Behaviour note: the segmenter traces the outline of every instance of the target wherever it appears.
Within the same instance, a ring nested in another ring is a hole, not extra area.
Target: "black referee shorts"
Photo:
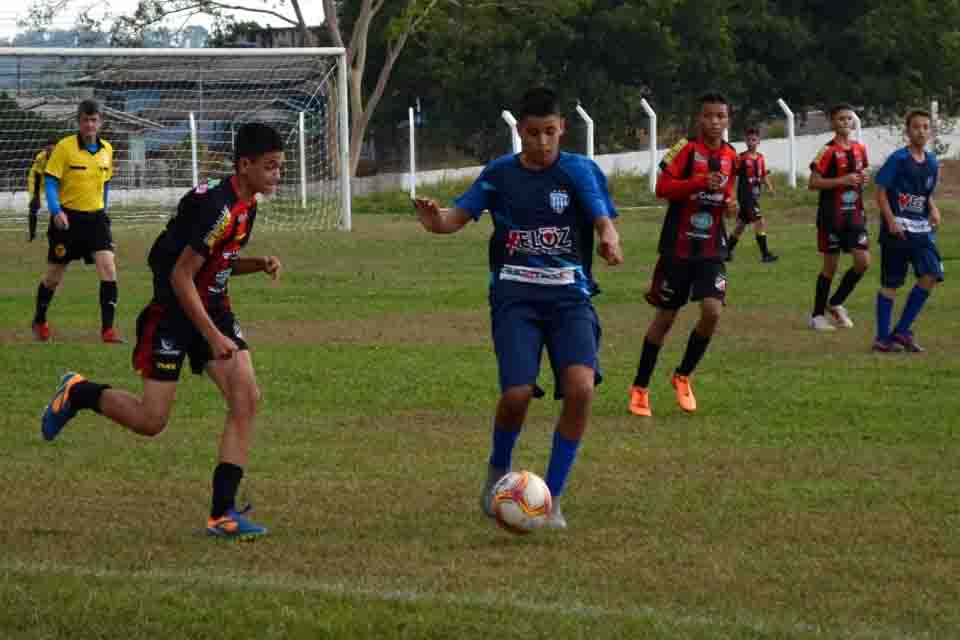
[[[72,261],[83,259],[86,265],[94,263],[94,254],[99,251],[113,251],[114,246],[112,238],[110,219],[104,211],[90,212],[80,212],[64,209],[70,227],[64,230],[56,227],[51,216],[47,231],[48,243],[48,264],[67,264]]]

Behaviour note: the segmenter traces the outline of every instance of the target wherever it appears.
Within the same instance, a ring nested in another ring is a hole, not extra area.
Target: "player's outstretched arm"
[[[190,321],[205,338],[210,346],[214,359],[230,359],[238,350],[237,344],[222,334],[216,326],[204,308],[194,280],[206,261],[206,257],[188,245],[178,258],[170,277],[172,287],[177,299]]]
[[[418,198],[413,201],[420,222],[427,231],[439,234],[448,234],[457,232],[465,226],[472,218],[469,212],[459,208],[440,209],[434,200]]]
[[[278,280],[282,269],[282,265],[279,259],[275,256],[261,256],[257,257],[241,257],[236,259],[233,270],[233,275],[243,275],[263,272],[270,276],[274,280]]]
[[[598,242],[597,253],[611,266],[616,266],[622,264],[624,260],[619,234],[611,218],[604,216],[595,219],[594,225],[598,238]]]

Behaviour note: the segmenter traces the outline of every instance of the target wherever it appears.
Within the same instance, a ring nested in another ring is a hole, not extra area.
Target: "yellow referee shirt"
[[[48,159],[45,174],[59,179],[60,183],[59,193],[60,203],[63,208],[81,212],[99,212],[105,208],[104,197],[104,185],[112,178],[113,166],[113,150],[111,144],[97,137],[97,150],[92,153],[81,142],[79,135],[72,135],[59,141]]]
[[[28,174],[28,180],[27,189],[30,199],[36,198],[43,199],[44,193],[44,184],[43,184],[45,169],[48,159],[48,155],[46,150],[41,150],[35,157]]]

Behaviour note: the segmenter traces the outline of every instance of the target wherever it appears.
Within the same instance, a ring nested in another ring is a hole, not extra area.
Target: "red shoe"
[[[127,341],[117,332],[115,328],[111,327],[102,330],[101,336],[104,343],[113,344],[122,344]]]
[[[47,342],[50,340],[51,332],[48,322],[38,323],[32,323],[32,331],[35,340],[41,342]]]

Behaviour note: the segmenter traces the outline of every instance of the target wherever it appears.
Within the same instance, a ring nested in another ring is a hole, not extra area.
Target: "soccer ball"
[[[543,479],[531,472],[523,470],[508,473],[495,484],[491,494],[495,519],[499,526],[514,534],[522,535],[544,526],[552,511],[552,499],[550,491]]]

